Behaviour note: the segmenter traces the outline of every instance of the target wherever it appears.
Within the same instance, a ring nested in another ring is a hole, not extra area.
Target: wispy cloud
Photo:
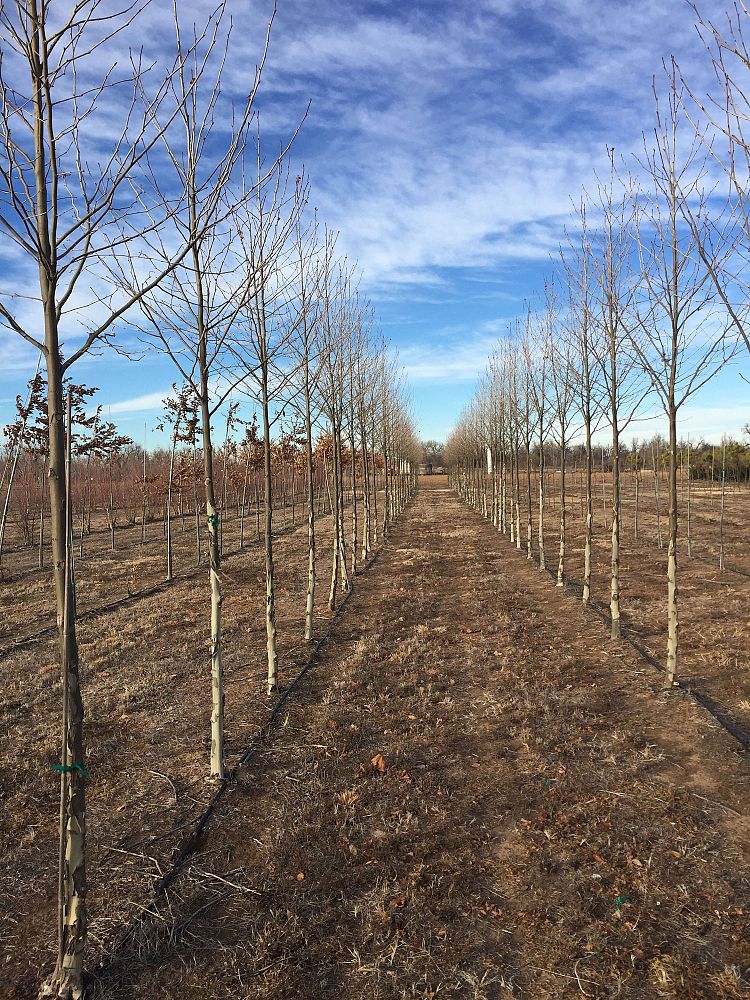
[[[149,393],[107,404],[107,411],[114,415],[120,414],[143,413],[162,410],[164,406],[164,399],[171,395],[172,390],[168,389]]]
[[[690,4],[666,0],[631,0],[621,5],[602,0],[478,0],[470,5],[433,0],[416,5],[391,0],[338,0],[312,5],[306,0],[285,0],[279,7],[258,105],[269,152],[290,136],[311,100],[311,111],[292,152],[295,170],[304,165],[312,180],[312,204],[329,227],[340,231],[339,250],[362,268],[364,290],[371,295],[420,399],[439,388],[441,404],[429,419],[446,426],[445,408],[454,408],[472,379],[481,372],[506,316],[519,312],[523,298],[531,296],[563,236],[572,203],[606,165],[606,145],[624,154],[639,147],[653,119],[652,78],[673,51],[698,94],[712,88],[710,63],[695,32]],[[231,5],[234,45],[227,64],[223,97],[241,100],[251,88],[273,2]],[[172,38],[171,13],[162,3],[147,6],[128,40],[146,44],[146,59],[164,63]],[[90,139],[91,163],[116,133],[128,91],[109,90],[98,108],[100,128]],[[9,385],[34,368],[33,352],[15,337],[0,331],[0,375]],[[160,409],[168,389],[119,399],[108,408],[125,419]],[[21,267],[7,244],[0,247],[4,276],[20,288],[33,287],[33,269]],[[95,313],[83,293],[69,303],[75,310],[63,334],[69,345]],[[184,25],[203,22],[215,6],[212,0],[180,0],[179,9]],[[90,71],[99,74],[116,58],[128,60],[123,37],[115,54],[102,49]],[[31,330],[39,327],[39,303],[17,302],[20,317]],[[154,366],[148,386],[171,383],[175,373],[150,357]],[[720,16],[726,0],[704,0],[706,14]],[[86,377],[98,385],[97,366],[112,366],[102,357]],[[716,406],[716,421],[730,418]]]
[[[537,0],[521,5],[511,0],[484,0],[470,8],[431,3],[429,12],[389,5],[332,4],[314,20],[304,17],[304,6],[292,1],[279,19],[279,41],[269,60],[270,95],[278,85],[282,100],[294,107],[296,93],[309,92],[313,99],[309,130],[298,150],[312,172],[316,201],[329,223],[342,231],[341,246],[361,264],[368,286],[379,295],[386,287],[428,282],[437,268],[502,267],[509,261],[546,259],[559,243],[572,200],[604,164],[607,143],[623,151],[638,148],[652,113],[651,79],[674,48],[701,89],[711,72],[694,32],[692,11],[669,0],[634,0],[626,6],[570,0],[552,6]],[[296,30],[285,37],[284,27],[293,23]]]
[[[410,382],[417,384],[422,383],[465,382],[474,380],[486,367],[488,359],[498,345],[498,336],[504,331],[507,321],[495,321],[484,325],[480,330],[449,328],[431,335],[428,342],[400,347],[398,358]]]

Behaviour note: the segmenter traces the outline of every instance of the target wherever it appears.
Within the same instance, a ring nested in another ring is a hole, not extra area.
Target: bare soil
[[[458,500],[442,477],[426,477],[375,563],[359,579],[313,669],[286,703],[281,721],[217,808],[196,851],[152,917],[141,911],[185,831],[212,793],[206,782],[207,676],[201,577],[81,625],[88,717],[90,800],[91,995],[103,998],[293,998],[519,997],[736,998],[750,996],[750,822],[750,771],[738,744],[685,691],[663,693],[659,676],[629,644],[608,642],[600,620],[518,555],[498,532]],[[0,996],[32,997],[53,956],[56,783],[49,770],[57,752],[54,647],[36,642],[1,660],[7,753],[3,754],[0,939],[5,955]],[[230,752],[236,756],[267,719],[271,703],[263,696],[260,553],[249,551],[228,563],[227,705]],[[284,677],[306,653],[299,643],[305,535],[301,529],[279,541]]]

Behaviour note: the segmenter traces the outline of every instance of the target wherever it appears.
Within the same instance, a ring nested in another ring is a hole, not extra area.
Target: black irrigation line
[[[725,564],[723,568],[723,572],[731,572],[745,577],[750,578],[750,572],[733,565],[729,565]],[[715,568],[718,572],[722,572],[716,564],[718,560],[711,560],[703,556],[693,555],[688,557],[688,561],[695,560],[702,562]]]
[[[672,685],[688,694],[710,714],[724,730],[740,744],[744,751],[750,750],[750,741],[728,713],[690,684],[676,677]],[[631,646],[645,662],[662,675],[666,675],[667,671],[663,664],[630,634],[630,628],[626,625],[622,625],[620,638]],[[590,601],[588,607],[597,614],[606,625],[611,621],[607,607],[598,602]],[[575,581],[566,580],[564,588],[579,595],[582,591],[581,585]],[[552,578],[556,580],[556,575],[550,570],[546,570]]]
[[[110,966],[115,954],[131,939],[145,916],[156,915],[158,902],[179,877],[187,861],[194,852],[205,829],[228,788],[233,784],[242,768],[260,752],[265,741],[272,732],[281,711],[288,699],[314,665],[320,651],[326,643],[334,626],[338,621],[349,600],[358,589],[355,581],[376,562],[388,541],[387,537],[352,579],[352,583],[332,617],[327,622],[325,630],[321,636],[314,640],[307,657],[294,678],[277,699],[266,721],[246,747],[234,765],[219,783],[212,797],[199,817],[194,822],[180,849],[171,862],[169,870],[159,879],[147,904],[139,908],[139,912],[113,947],[108,965],[101,965],[91,976],[92,981],[99,978]]]
[[[207,569],[208,563],[201,562],[201,564],[174,576],[171,580],[163,580],[156,584],[103,605],[81,612],[76,619],[76,623],[87,621],[119,609],[130,604],[156,595],[180,583],[196,577]],[[0,648],[0,661],[21,647],[57,633],[59,626],[55,623],[45,626],[39,630],[13,640]],[[236,556],[252,550],[256,545],[261,545],[258,538],[241,547],[222,554],[222,560],[228,560]],[[274,538],[281,538],[291,534],[307,525],[301,524],[291,525],[274,532]]]
[[[742,748],[743,752],[750,751],[750,740],[727,712],[705,695],[677,677],[674,682],[674,686],[685,692],[709,714]],[[663,664],[646,650],[637,640],[627,633],[628,626],[624,626],[625,631],[621,631],[621,639],[629,644],[645,662],[662,675],[666,675],[666,669]],[[611,621],[603,605],[592,601],[586,606],[596,613],[606,624]],[[566,577],[564,589],[579,594],[583,592],[581,584]],[[546,573],[556,582],[556,572],[545,566]],[[483,520],[492,523],[464,499],[465,503],[478,513]],[[747,576],[750,574],[743,571],[733,570]]]

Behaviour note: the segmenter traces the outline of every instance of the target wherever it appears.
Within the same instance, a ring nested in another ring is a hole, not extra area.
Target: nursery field
[[[426,477],[334,619],[319,587],[315,634],[326,638],[309,670],[270,717],[310,650],[301,640],[307,567],[306,525],[286,523],[275,542],[281,692],[265,695],[264,556],[251,531],[241,552],[227,525],[224,601],[227,759],[230,767],[253,747],[194,842],[188,839],[216,787],[205,780],[210,737],[204,567],[196,568],[189,528],[175,531],[175,581],[165,587],[159,525],[145,548],[123,536],[121,559],[108,555],[106,530],[77,568],[82,685],[86,702],[89,929],[85,966],[92,973],[87,996],[121,1000],[141,998],[533,998],[741,998],[750,991],[750,770],[741,738],[750,728],[746,611],[750,578],[730,568],[747,569],[747,494],[731,498],[724,572],[715,561],[711,497],[696,498],[693,559],[681,558],[681,677],[715,707],[714,716],[684,688],[664,692],[661,675],[633,643],[658,660],[663,654],[663,558],[644,506],[637,543],[628,543],[627,496],[623,534],[623,642],[612,642],[597,608],[582,609],[576,590],[578,518],[569,517],[568,588],[560,588],[454,492],[442,476]],[[54,963],[58,780],[50,769],[59,756],[59,669],[54,635],[13,644],[46,624],[50,583],[30,565],[2,587],[0,880],[4,997],[31,998]],[[592,596],[606,603],[606,534],[599,524]],[[318,518],[322,579],[330,568],[331,515]],[[549,505],[549,565],[554,565],[555,510]]]
[[[687,541],[686,502],[688,483],[680,481],[681,510],[678,543],[679,677],[750,749],[750,617],[750,491],[747,482],[726,486],[723,519],[721,513],[721,489],[718,483],[694,482],[690,484],[690,548]],[[667,572],[666,515],[663,490],[657,507],[651,472],[641,474],[636,522],[635,476],[623,474],[620,586],[624,637],[662,668],[665,664],[667,636]],[[609,615],[611,541],[611,512],[610,477],[595,476],[593,491],[595,500],[592,557],[592,607],[606,620]],[[583,574],[583,552],[585,495],[575,475],[567,483],[565,584],[571,595],[580,597]],[[559,474],[548,474],[548,501],[545,507],[546,564],[549,571],[556,576],[559,544]],[[538,510],[532,505],[533,561],[538,561]],[[526,512],[522,499],[523,559],[525,552]],[[534,477],[534,501],[539,483]],[[723,570],[718,559],[723,548]]]
[[[174,582],[166,582],[166,542],[163,517],[147,521],[144,530],[141,522],[119,526],[116,533],[116,548],[112,548],[107,512],[95,511],[91,516],[91,528],[81,536],[80,526],[74,533],[75,577],[78,616],[85,618],[121,605],[135,608],[138,602],[160,591],[194,578],[201,587],[207,573],[208,551],[204,514],[200,519],[201,547],[197,558],[195,517],[192,511],[184,516],[172,515],[171,541]],[[14,543],[5,558],[3,579],[0,583],[0,651],[9,649],[18,642],[47,630],[51,633],[56,629],[54,583],[50,569],[52,557],[50,544],[45,543],[42,568],[38,564],[38,546],[23,544],[16,524],[11,524],[10,540]],[[262,546],[262,509],[248,506],[242,518],[234,511],[223,511],[221,527],[223,557],[229,559]],[[306,527],[306,514],[301,500],[293,508],[280,506],[274,513],[274,535],[282,536]]]

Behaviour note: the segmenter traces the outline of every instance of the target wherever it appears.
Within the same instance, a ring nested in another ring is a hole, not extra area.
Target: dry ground
[[[691,483],[691,521],[692,555],[688,556],[686,515],[687,483],[682,480],[679,534],[680,675],[683,681],[700,693],[750,747],[750,626],[747,621],[750,604],[750,491],[747,483],[727,485],[724,531],[725,570],[718,570],[720,489],[702,482]],[[635,475],[623,473],[623,508],[621,546],[621,615],[626,634],[661,664],[665,664],[667,624],[666,593],[667,550],[666,541],[668,504],[665,483],[661,482],[660,519],[663,544],[660,548],[652,475],[646,471],[642,476],[639,499],[638,536],[634,538],[635,504]],[[609,614],[611,501],[611,477],[597,474],[594,481],[595,508],[592,571],[592,596],[604,617]],[[583,573],[584,499],[580,475],[570,474],[568,483],[567,576],[571,588],[581,590]],[[559,542],[559,474],[547,474],[548,501],[545,520],[547,565],[556,574]],[[537,558],[537,510],[533,510],[534,553]],[[522,534],[526,531],[524,506]]]
[[[171,831],[194,816],[211,791],[199,781],[205,761],[205,652],[196,647],[202,609],[188,584],[83,628],[90,711],[92,968],[100,962],[91,995],[103,998],[286,998],[519,997],[735,998],[749,996],[750,771],[736,743],[683,692],[661,694],[658,677],[629,646],[606,642],[600,621],[525,562],[493,528],[462,504],[440,476],[425,480],[376,563],[362,576],[316,666],[289,702],[282,723],[225,798],[189,864],[153,918],[137,916],[179,836]],[[29,998],[52,952],[55,783],[47,770],[55,755],[53,668],[39,685],[39,650],[1,662],[9,747],[4,762],[2,946],[6,956],[0,993]],[[243,606],[243,597],[256,591],[258,567],[250,554],[237,558],[229,624],[228,706],[231,749],[238,751],[268,714],[259,684],[258,607]],[[284,588],[290,596],[303,569],[303,546],[289,534]],[[286,633],[297,627],[288,596]]]
[[[116,550],[111,550],[111,537],[105,513],[98,511],[92,515],[91,532],[84,536],[81,556],[78,519],[74,527],[77,604],[79,615],[85,615],[115,602],[138,596],[164,585],[166,572],[166,540],[162,519],[147,520],[144,543],[141,539],[142,526],[125,524],[116,528]],[[44,567],[38,568],[38,547],[22,545],[18,524],[10,523],[8,535],[9,544],[3,556],[0,584],[0,652],[12,642],[55,623],[54,587],[50,570],[51,548],[47,524],[44,549]],[[207,564],[207,544],[205,516],[201,514],[201,565],[197,565],[194,514],[174,518],[172,527],[174,574],[177,579],[201,577]],[[222,524],[224,553],[230,557],[240,554],[240,520],[235,509],[229,509]],[[295,507],[279,508],[274,513],[275,531],[282,534],[292,531],[307,517],[299,501]],[[245,515],[243,546],[250,551],[257,547],[261,522],[256,508],[250,508]]]

